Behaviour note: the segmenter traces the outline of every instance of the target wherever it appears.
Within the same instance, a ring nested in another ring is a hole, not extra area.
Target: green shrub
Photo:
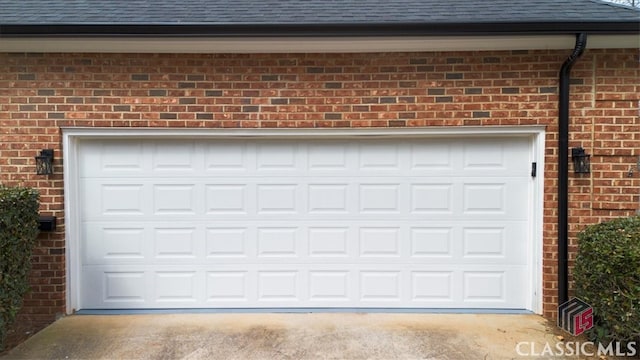
[[[0,185],[0,352],[3,348],[7,330],[14,320],[17,313],[21,307],[23,297],[28,289],[28,277],[30,269],[30,259],[38,232],[38,225],[39,195],[35,190],[21,187],[11,188]]]
[[[605,343],[612,341],[620,341],[624,343],[631,341],[637,341],[640,336],[640,216],[621,218],[606,222],[589,226],[578,235],[579,247],[574,270],[574,278],[576,286],[576,296],[583,300],[593,307],[594,315],[594,328],[588,333],[592,339]]]

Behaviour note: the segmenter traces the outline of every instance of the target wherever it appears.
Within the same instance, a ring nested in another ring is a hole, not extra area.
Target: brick
[[[453,102],[453,97],[451,96],[438,96],[440,97],[436,97],[436,103],[442,103],[449,102]]]
[[[19,105],[19,111],[36,111],[37,108],[36,105]]]
[[[132,74],[131,76],[131,80],[136,81],[148,81],[149,79],[149,74]]]
[[[519,88],[511,87],[505,87],[507,88],[502,88],[501,91],[502,94],[518,94],[520,93],[520,89]]]
[[[55,112],[51,112],[53,113],[48,113],[47,116],[48,119],[63,119],[65,118],[65,114],[63,113]]]
[[[282,98],[279,98],[275,99],[270,99],[270,103],[273,105],[285,105],[289,104],[289,99]]]
[[[493,57],[484,57],[483,59],[483,63],[488,64],[500,63],[501,62],[501,58],[500,57],[496,57],[492,56]]]
[[[36,80],[36,75],[32,73],[27,73],[23,74],[18,74],[18,80],[25,81],[32,80]]]
[[[111,91],[109,90],[93,90],[93,96],[109,96],[111,95]]]
[[[205,96],[209,97],[213,97],[222,96],[223,94],[222,90],[209,90],[205,91]]]
[[[324,114],[324,119],[327,120],[341,120],[342,118],[342,114],[338,113],[328,113]]]
[[[260,107],[258,106],[243,106],[242,108],[242,112],[256,112],[260,111]]]
[[[454,80],[463,79],[463,74],[461,73],[446,73],[445,78],[449,80]]]
[[[338,89],[342,88],[342,83],[336,82],[330,82],[325,84],[325,88],[330,89]]]
[[[160,119],[170,120],[171,119],[177,119],[177,114],[175,113],[160,113]]]
[[[161,89],[150,89],[149,92],[149,96],[167,96],[167,90]]]
[[[491,116],[491,113],[487,111],[474,111],[472,115],[474,119],[475,118],[487,118]]]
[[[179,104],[196,104],[196,98],[180,98],[179,100]]]
[[[191,75],[187,75],[186,79],[189,81],[203,81],[205,80],[205,76],[201,74],[189,74]]]
[[[445,89],[443,88],[431,88],[427,90],[428,95],[444,95],[445,93]]]
[[[84,98],[80,97],[70,97],[65,100],[66,103],[77,104],[83,104],[84,102]]]
[[[433,72],[435,69],[435,67],[431,65],[425,65],[421,66],[417,66],[417,71],[420,72],[424,73],[425,72]]]
[[[211,113],[200,113],[196,114],[196,119],[201,120],[213,120],[214,118],[213,114]]]
[[[113,107],[113,111],[122,112],[126,112],[131,111],[131,106],[129,105],[116,105]]]
[[[41,96],[54,96],[55,94],[55,90],[51,89],[38,89],[37,92],[38,95]]]
[[[33,185],[42,193],[42,210],[62,218],[64,214],[60,127],[79,126],[230,128],[325,127],[403,127],[509,125],[538,125],[546,128],[542,258],[543,268],[543,312],[547,317],[555,314],[557,295],[557,73],[566,53],[563,49],[530,51],[374,53],[360,54],[206,54],[153,54],[0,54],[0,64],[6,64],[0,77],[1,130],[4,138],[0,145],[0,183]],[[571,146],[582,145],[592,154],[592,173],[583,175],[570,174],[570,260],[575,259],[576,235],[583,225],[615,217],[633,215],[640,204],[640,176],[637,171],[627,176],[640,154],[640,131],[637,108],[640,92],[637,50],[593,49],[574,67],[571,94]],[[41,234],[34,257],[32,291],[26,299],[24,314],[37,316],[45,325],[65,310],[65,234],[63,230],[53,234]],[[55,148],[58,156],[55,177],[44,180],[33,175],[33,157],[41,148]]]

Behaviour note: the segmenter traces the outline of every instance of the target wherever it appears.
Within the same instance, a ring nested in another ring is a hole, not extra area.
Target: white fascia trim
[[[322,37],[264,38],[119,38],[0,38],[0,52],[69,53],[344,53],[389,52],[458,51],[525,50],[552,49],[570,49],[574,47],[575,39],[574,35],[565,35],[533,36],[521,35],[515,36],[418,37]],[[612,36],[594,35],[588,42],[588,48],[637,48],[640,43],[640,35],[618,35]]]
[[[64,139],[75,138],[91,139],[104,138],[113,138],[117,137],[124,138],[138,137],[151,138],[190,138],[194,139],[203,138],[223,138],[227,139],[240,138],[314,138],[354,138],[367,137],[371,138],[382,137],[386,138],[401,137],[459,136],[516,135],[528,135],[544,133],[545,126],[489,126],[441,127],[391,128],[280,128],[276,129],[266,128],[213,128],[209,129],[197,128],[136,128],[62,127]]]

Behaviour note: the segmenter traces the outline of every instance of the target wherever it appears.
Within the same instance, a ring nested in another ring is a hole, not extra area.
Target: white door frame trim
[[[78,207],[79,202],[78,175],[79,162],[78,151],[79,140],[96,139],[120,139],[124,138],[165,139],[177,138],[181,139],[278,138],[320,138],[324,139],[369,138],[442,137],[504,137],[516,136],[529,137],[531,146],[529,162],[537,162],[537,175],[532,181],[529,197],[530,205],[530,219],[529,240],[527,245],[530,261],[530,281],[527,288],[532,289],[531,295],[527,301],[527,309],[538,314],[542,314],[542,281],[543,209],[545,138],[545,126],[481,126],[475,127],[382,128],[294,129],[231,129],[173,128],[100,128],[66,127],[62,128],[64,163],[64,195],[66,246],[66,311],[69,315],[80,307],[80,292],[78,275],[80,271],[81,257],[79,242],[80,227]]]

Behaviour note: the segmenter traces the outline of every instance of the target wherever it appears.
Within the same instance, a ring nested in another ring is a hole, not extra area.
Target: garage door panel
[[[527,251],[525,246],[527,238],[526,228],[522,225],[517,223],[513,223],[501,224],[497,223],[492,226],[491,224],[485,224],[473,226],[466,226],[462,228],[461,254],[467,263],[486,263],[509,264],[517,264],[524,265],[528,263]]]
[[[345,270],[310,270],[308,273],[308,277],[306,280],[309,290],[309,302],[349,302],[352,297],[350,284],[352,281],[350,278],[350,272]]]
[[[207,215],[244,215],[255,212],[255,209],[248,200],[250,198],[255,198],[255,195],[250,193],[252,189],[246,184],[205,184],[205,211]]]
[[[79,162],[84,165],[78,168],[79,178],[102,176],[140,176],[146,173],[147,169],[143,147],[143,143],[127,141],[112,141],[108,143],[94,144],[91,146],[83,146],[83,150],[79,154]]]
[[[300,207],[297,200],[300,199],[299,187],[296,183],[276,183],[272,184],[257,184],[256,189],[257,213],[258,215],[291,214],[299,213]]]
[[[531,257],[529,253],[529,140],[523,139],[415,139],[283,140],[237,139],[219,140],[127,140],[81,141],[80,146],[80,186],[81,240],[80,308],[159,308],[362,307],[525,308],[530,291],[528,285]]]
[[[401,231],[400,227],[394,226],[389,226],[385,227],[381,226],[371,226],[367,227],[361,227],[359,230],[359,257],[401,257],[401,248],[400,243]]]
[[[298,143],[267,142],[257,143],[255,151],[256,155],[256,169],[258,173],[262,173],[263,171],[284,172],[296,172],[300,166]]]
[[[303,223],[298,221],[258,222],[252,225],[246,225],[233,221],[211,221],[195,224],[188,222],[176,222],[170,226],[163,222],[114,222],[86,223],[83,235],[84,243],[84,264],[135,263],[163,263],[178,261],[195,264],[237,262],[239,258],[263,262],[273,258],[277,262],[327,262],[366,263],[369,259],[382,258],[391,263],[439,263],[444,264],[454,261],[463,261],[467,264],[484,263],[526,264],[528,260],[526,248],[527,230],[520,222],[478,222],[463,226],[458,224],[435,222],[423,222],[418,226],[409,221],[377,221],[363,222],[357,226],[348,221],[334,222],[331,227],[323,221],[310,221]]]
[[[505,181],[505,179],[490,179],[468,178],[462,185],[459,193],[462,197],[462,215],[469,218],[504,220],[526,220],[528,215],[529,209],[526,205],[529,197],[528,189],[529,181],[522,179]]]
[[[463,169],[468,170],[497,171],[505,171],[508,167],[509,156],[505,151],[505,147],[503,142],[492,143],[472,141],[468,143],[464,144],[462,151],[462,165]]]
[[[485,175],[487,171],[496,172],[501,175],[512,174],[517,174],[521,172],[526,172],[529,168],[528,158],[523,159],[522,154],[526,154],[530,145],[517,139],[498,139],[492,142],[485,139],[470,139],[464,142],[462,149],[462,161],[458,163],[466,172],[482,171]]]
[[[196,172],[200,165],[198,160],[200,153],[196,151],[196,143],[174,140],[169,140],[161,143],[152,143],[151,160],[152,171],[159,174],[176,173],[183,173],[188,174]]]
[[[219,306],[224,303],[231,304],[242,307],[242,304],[253,300],[248,285],[256,281],[250,278],[250,273],[245,270],[220,270],[218,271],[206,271],[206,297],[205,301],[208,303],[214,303],[213,306]]]
[[[222,181],[215,183],[203,180],[179,183],[164,179],[142,179],[138,182],[115,180],[86,179],[82,183],[82,192],[86,194],[83,203],[87,219],[101,218],[105,215],[110,217],[149,216],[186,216],[190,219],[210,215],[223,218],[246,217],[256,218],[287,214],[294,214],[307,217],[346,214],[375,217],[386,214],[412,215],[419,219],[427,215],[431,218],[450,219],[453,214],[458,218],[471,220],[502,219],[513,219],[526,220],[529,210],[526,205],[528,197],[528,182],[524,180],[503,180],[469,178],[463,184],[459,181],[445,182],[438,180],[409,184],[401,183],[419,178],[390,178],[386,181],[358,183],[332,177],[325,180],[317,179],[308,182],[300,178],[296,184],[291,179],[279,178],[267,181],[248,180],[241,184]]]
[[[454,230],[452,226],[434,225],[430,226],[425,225],[421,226],[415,226],[410,228],[409,232],[410,252],[410,256],[420,262],[425,261],[424,258],[431,258],[430,262],[435,258],[442,258],[444,262],[450,262],[454,255],[453,242],[454,244]]]
[[[383,173],[396,171],[400,170],[401,166],[400,161],[401,161],[399,145],[398,143],[393,143],[382,141],[379,143],[365,143],[359,145],[357,154],[359,162],[358,163],[360,171],[379,171]]]
[[[328,214],[332,215],[343,214],[347,214],[353,212],[352,203],[352,192],[350,184],[332,181],[328,183],[320,183],[308,184],[306,189],[307,199],[306,213],[311,214]]]
[[[329,258],[332,262],[337,260],[334,258],[342,258],[346,259],[350,257],[352,252],[349,239],[353,238],[352,229],[346,226],[309,226],[307,230],[307,247],[309,257],[319,259]]]
[[[255,233],[248,228],[234,223],[227,226],[206,227],[205,232],[206,232],[205,239],[205,257],[214,261],[223,261],[223,259],[232,259],[229,261],[237,261],[236,258],[245,258],[253,255],[253,250],[249,239],[255,238]]]
[[[462,272],[462,284],[463,289],[462,298],[463,302],[474,307],[512,307],[514,304],[523,303],[526,299],[527,292],[523,290],[515,291],[517,289],[525,289],[520,283],[525,276],[527,269],[521,266],[506,266],[501,268],[486,266],[481,268],[471,269]]]
[[[127,264],[136,263],[141,264],[146,262],[149,252],[147,248],[149,243],[149,235],[145,224],[102,224],[93,223],[85,225],[81,235],[81,239],[85,245],[82,249],[83,251],[83,264],[90,265],[96,264],[119,263]]]
[[[154,257],[158,259],[168,259],[172,260],[179,259],[194,259],[201,253],[197,242],[199,235],[195,227],[164,227],[153,229]]]
[[[151,205],[145,200],[150,198],[151,192],[151,186],[138,181],[134,182],[130,181],[107,181],[103,182],[98,179],[86,179],[81,182],[80,189],[83,195],[80,205],[84,212],[84,219],[101,219],[104,217],[121,217],[125,218],[134,217],[141,217],[151,213]]]
[[[204,164],[206,173],[219,175],[244,174],[248,169],[248,163],[249,165],[247,146],[246,142],[228,142],[223,141],[219,142],[203,144],[204,150]]]
[[[144,307],[149,303],[150,297],[149,293],[152,289],[152,283],[147,271],[142,267],[137,267],[126,266],[110,269],[103,266],[84,266],[80,286],[82,293],[83,300],[98,308],[139,308]]]
[[[300,257],[300,245],[303,241],[298,241],[298,228],[294,227],[269,227],[265,228],[257,228],[257,258],[272,257],[285,257],[289,258],[296,257]]]
[[[202,296],[200,293],[201,286],[204,282],[202,278],[202,274],[195,271],[183,271],[159,271],[154,273],[154,287],[154,298],[157,303],[163,303],[170,307],[177,306],[185,306],[185,304],[194,304],[198,303]]]
[[[154,184],[153,189],[153,211],[154,215],[195,215],[198,211],[196,186],[193,184],[186,184]]]
[[[411,214],[432,214],[451,215],[454,211],[454,186],[452,182],[436,182],[432,183],[415,183],[411,184],[410,189],[411,194],[410,199],[410,208],[409,210]]]
[[[349,145],[342,142],[331,142],[329,143],[321,143],[309,144],[307,150],[306,165],[311,174],[315,175],[325,173],[329,175],[337,173],[343,174],[353,168],[352,163],[354,159],[348,154]]]
[[[450,143],[439,141],[424,141],[422,142],[412,142],[410,145],[410,157],[409,170],[416,172],[424,171],[433,172],[439,175],[445,173],[451,173],[454,169],[454,164],[453,160],[454,154]]]
[[[300,266],[275,264],[239,266],[235,264],[187,270],[170,266],[151,271],[136,266],[88,268],[86,273],[93,277],[94,281],[84,283],[85,298],[100,308],[138,308],[201,307],[206,304],[224,308],[247,307],[282,307],[284,303],[289,307],[367,307],[520,308],[526,296],[526,291],[514,291],[527,270],[519,267],[490,267],[484,266],[463,270],[444,270],[439,266],[414,266],[410,268],[376,264],[365,265],[357,271],[344,266],[317,264],[301,271]]]

